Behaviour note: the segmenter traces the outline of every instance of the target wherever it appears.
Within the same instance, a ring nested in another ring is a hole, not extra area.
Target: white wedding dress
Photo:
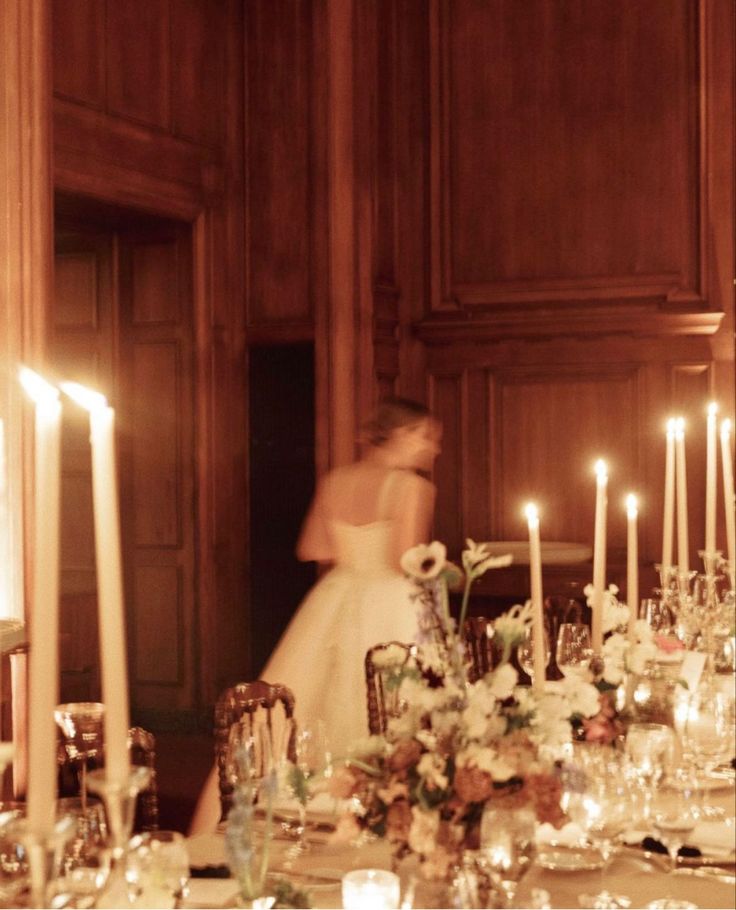
[[[336,554],[335,565],[310,591],[287,628],[261,675],[265,681],[287,685],[295,697],[295,716],[301,725],[324,719],[329,748],[335,757],[344,756],[353,742],[368,735],[367,697],[364,664],[366,651],[375,644],[391,641],[413,642],[417,632],[417,604],[412,595],[417,591],[413,584],[390,567],[388,558],[392,521],[386,517],[367,524],[355,525],[333,519],[330,523]],[[392,472],[387,478],[379,495],[378,516],[386,515],[389,501],[401,472]]]

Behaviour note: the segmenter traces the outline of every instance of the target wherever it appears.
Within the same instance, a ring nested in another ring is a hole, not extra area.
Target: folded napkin
[[[574,822],[569,822],[560,829],[556,829],[549,823],[543,823],[537,827],[536,836],[537,845],[557,844],[555,845],[571,847],[582,845],[586,840],[584,831],[579,825]]]
[[[725,857],[734,854],[736,847],[736,829],[733,818],[722,820],[710,820],[698,822],[689,840],[692,845],[698,847],[703,854],[718,857]]]
[[[314,824],[335,826],[340,816],[348,809],[349,801],[340,800],[325,792],[319,792],[307,805],[307,820]],[[293,798],[285,798],[277,801],[273,806],[274,816],[291,819],[296,818],[299,812],[299,802]]]
[[[198,880],[190,881],[188,887],[188,896],[181,901],[179,906],[183,908],[201,908],[201,910],[218,910],[224,908],[237,906],[237,901],[239,889],[237,883],[232,879],[227,880]]]

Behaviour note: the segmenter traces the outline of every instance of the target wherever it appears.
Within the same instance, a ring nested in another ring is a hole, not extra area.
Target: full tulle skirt
[[[344,756],[355,741],[368,735],[367,691],[365,681],[365,657],[367,650],[376,644],[391,641],[414,642],[417,630],[417,605],[414,586],[406,579],[394,573],[375,575],[363,574],[338,566],[325,575],[308,594],[290,623],[261,674],[261,678],[273,684],[279,683],[287,686],[295,695],[295,716],[300,724],[311,724],[320,719],[324,721],[328,741],[333,757]]]

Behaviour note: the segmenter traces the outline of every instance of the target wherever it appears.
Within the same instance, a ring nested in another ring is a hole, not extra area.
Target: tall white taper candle
[[[126,780],[130,772],[127,738],[129,725],[129,709],[126,637],[122,576],[119,514],[114,432],[114,410],[108,406],[104,396],[73,383],[63,383],[62,389],[90,412],[95,546],[97,573],[99,625],[102,672],[102,693],[105,706],[104,722],[105,736],[105,765],[108,782],[119,782]]]
[[[60,471],[60,446],[61,406],[57,390],[36,373],[24,367],[20,370],[20,382],[35,404],[34,456],[34,536],[32,590],[30,625],[28,748],[27,815],[29,829],[35,837],[44,838],[51,833],[55,820],[57,788],[57,732],[53,713],[59,699],[58,642]]]
[[[731,429],[731,421],[725,418],[721,425],[721,437],[723,484],[726,519],[727,554],[729,565],[731,585],[732,589],[736,591],[736,502],[734,498],[734,477],[730,443]]]
[[[675,445],[676,421],[673,417],[667,421],[666,432],[666,448],[664,494],[663,533],[661,572],[663,583],[666,583],[672,564],[675,492]]]
[[[706,492],[705,515],[705,539],[706,571],[711,571],[712,567],[707,563],[716,551],[716,523],[717,501],[717,420],[718,404],[712,401],[708,406],[707,414],[706,443]]]
[[[629,617],[627,630],[629,640],[633,642],[635,622],[638,616],[639,593],[638,572],[638,542],[637,529],[638,507],[637,497],[633,494],[629,494],[626,499],[627,519],[627,601],[629,609]]]
[[[676,498],[677,516],[678,568],[681,580],[686,580],[689,570],[689,541],[687,491],[687,478],[686,469],[684,419],[680,417],[677,420],[675,436],[676,460],[676,480],[677,494]]]
[[[606,533],[607,511],[607,489],[608,477],[606,463],[602,460],[598,460],[595,465],[596,481],[596,494],[594,548],[593,577],[594,594],[593,598],[591,639],[594,653],[599,656],[602,649],[603,607],[606,573]]]
[[[545,653],[542,582],[541,549],[538,509],[534,503],[528,503],[524,509],[528,524],[530,547],[530,579],[532,610],[533,679],[533,687],[535,691],[540,692],[544,691],[546,672],[546,657]]]

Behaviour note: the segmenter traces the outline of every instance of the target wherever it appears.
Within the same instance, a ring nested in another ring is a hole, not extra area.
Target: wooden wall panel
[[[255,0],[246,5],[246,152],[247,284],[246,297],[250,325],[295,324],[309,330],[313,305],[311,287],[313,263],[310,258],[313,202],[311,133],[311,4],[303,0]]]
[[[145,243],[134,247],[132,253],[133,285],[133,308],[132,319],[135,324],[151,324],[176,323],[181,317],[179,310],[180,301],[178,248],[170,243]]]
[[[53,74],[54,91],[58,94],[95,108],[101,108],[105,101],[105,3],[98,0],[53,0],[52,7],[54,69]]]
[[[171,52],[169,36],[171,9],[171,0],[126,0],[125,3],[106,2],[106,57],[107,97],[108,111],[162,129],[169,129],[171,113],[170,104]]]
[[[131,397],[129,404],[131,425],[135,427],[132,456],[134,469],[133,484],[134,495],[133,506],[136,547],[175,548],[181,544],[180,490],[178,480],[181,471],[179,445],[180,433],[178,425],[180,406],[178,393],[180,362],[177,347],[173,342],[136,343],[130,352],[132,356]],[[152,396],[155,390],[155,407]]]
[[[673,304],[708,311],[706,270],[702,263],[709,206],[703,148],[706,95],[692,90],[703,76],[701,23],[698,0],[570,4],[549,0],[531,0],[527,3],[434,0],[431,5],[430,132],[431,238],[432,295],[429,323],[458,310],[476,310],[483,319],[506,317],[519,332],[523,311],[550,307],[559,312],[558,324],[546,319],[543,329],[559,334],[586,320],[592,306],[615,308],[608,316],[621,324],[626,309],[662,314]],[[589,319],[584,331],[601,333],[607,326]],[[718,326],[705,316],[702,325]]]
[[[97,260],[94,253],[89,251],[57,255],[55,263],[55,294],[54,325],[58,327],[94,330],[98,320],[97,307]]]
[[[215,98],[222,97],[222,88],[225,77],[225,58],[223,52],[223,38],[228,26],[225,3],[213,3],[209,0],[186,0],[185,4],[175,4],[171,18],[171,84],[172,128],[177,136],[202,144],[216,147],[222,144],[224,136],[223,126],[225,111],[222,104],[212,103]]]
[[[135,655],[135,679],[138,684],[161,686],[178,686],[182,684],[184,666],[183,657],[184,630],[182,626],[184,593],[181,572],[176,566],[153,566],[137,565],[135,572],[135,600],[137,607],[134,625]]]

